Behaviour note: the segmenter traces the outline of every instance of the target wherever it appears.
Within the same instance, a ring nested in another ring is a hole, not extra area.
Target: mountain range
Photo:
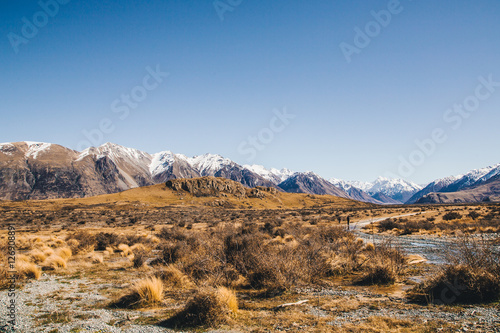
[[[195,178],[209,176],[225,178],[238,182],[249,188],[258,186],[275,188],[281,191],[293,193],[325,194],[377,204],[428,203],[453,201],[460,202],[459,196],[451,194],[458,191],[473,190],[473,194],[467,194],[465,199],[478,201],[495,200],[496,180],[500,174],[500,164],[492,167],[474,170],[466,174],[437,180],[424,187],[401,179],[391,179],[380,177],[373,182],[346,181],[337,179],[327,180],[312,172],[294,172],[288,169],[268,169],[258,165],[241,165],[220,155],[208,154],[192,157],[165,151],[153,154],[111,143],[89,148],[80,152],[55,144],[26,141],[0,144],[0,200],[15,200],[67,198],[75,198],[114,193],[133,188],[163,183],[169,180],[183,178]],[[446,192],[447,196],[432,196],[434,192]]]

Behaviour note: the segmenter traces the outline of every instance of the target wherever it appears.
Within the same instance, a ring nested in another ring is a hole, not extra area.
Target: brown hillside
[[[249,189],[237,182],[222,178],[206,177],[191,179],[178,179],[162,184],[137,188],[117,193],[84,198],[22,201],[4,201],[0,203],[0,208],[18,208],[50,210],[62,209],[66,207],[77,208],[87,208],[91,206],[96,209],[145,209],[163,207],[194,207],[198,206],[219,207],[239,209],[293,209],[326,207],[333,208],[359,208],[372,206],[365,203],[329,195],[318,195],[287,193],[280,192],[273,188],[259,187]]]

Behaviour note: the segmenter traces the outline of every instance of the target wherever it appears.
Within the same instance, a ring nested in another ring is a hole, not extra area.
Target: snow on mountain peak
[[[284,168],[280,170],[273,168],[268,169],[261,165],[243,165],[244,168],[248,170],[257,174],[267,180],[270,181],[276,185],[284,181],[294,174],[294,172],[288,169]]]
[[[28,150],[25,154],[26,159],[27,158],[31,157],[36,160],[39,154],[45,152],[43,151],[49,150],[52,145],[53,144],[47,143],[37,142],[25,141],[25,142],[28,146]]]
[[[196,169],[203,175],[214,175],[218,171],[224,167],[234,164],[234,162],[227,158],[225,158],[220,155],[207,153],[207,154],[196,156],[191,158],[187,158],[188,163]]]
[[[11,143],[0,143],[0,152],[4,153],[2,154],[10,155],[12,156],[13,155],[12,150],[16,149],[15,148],[15,146]]]
[[[151,164],[150,162],[149,169],[150,173],[154,176],[161,173],[162,172],[172,164],[175,160],[175,154],[170,151],[164,151],[152,155]]]

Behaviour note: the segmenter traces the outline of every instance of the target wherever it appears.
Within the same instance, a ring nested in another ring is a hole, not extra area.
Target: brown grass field
[[[115,194],[89,198],[15,202],[0,202],[2,288],[6,289],[7,225],[16,226],[16,238],[18,289],[23,296],[24,308],[19,314],[32,332],[88,332],[80,328],[84,323],[95,326],[94,332],[118,328],[125,332],[141,326],[141,332],[202,331],[218,328],[222,332],[453,332],[467,330],[481,332],[499,332],[500,267],[497,250],[500,207],[495,205],[425,206],[376,206],[330,196],[281,193],[267,193],[261,198],[238,198],[228,195],[216,197],[196,197],[158,185]],[[446,264],[428,264],[424,254],[409,254],[397,243],[400,236],[452,240],[457,247]],[[445,288],[456,281],[461,278],[457,293],[452,298]],[[345,230],[348,215],[355,231]],[[382,240],[371,244],[371,232]]]

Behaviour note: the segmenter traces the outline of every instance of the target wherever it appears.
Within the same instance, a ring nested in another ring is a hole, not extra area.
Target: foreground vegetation
[[[481,216],[471,220],[478,223],[491,213],[494,221],[497,206],[478,207],[438,207],[428,211],[421,207],[367,208],[271,210],[234,210],[212,208],[116,209],[112,210],[76,207],[56,210],[4,209],[2,222],[17,224],[17,272],[20,284],[50,276],[84,281],[95,286],[106,299],[93,305],[93,309],[104,309],[108,311],[148,311],[153,313],[147,320],[141,317],[130,319],[135,323],[182,329],[196,329],[213,327],[234,328],[259,332],[263,331],[415,332],[454,331],[458,322],[435,319],[422,321],[409,315],[407,319],[389,315],[383,309],[412,313],[427,309],[429,303],[439,307],[432,311],[461,311],[463,304],[482,304],[486,307],[496,307],[500,298],[500,266],[498,249],[492,240],[466,236],[468,228],[463,228],[455,248],[450,248],[448,264],[437,267],[405,254],[390,237],[374,244],[364,241],[346,227],[347,215],[354,223],[384,216],[415,214],[407,217],[407,222],[439,216],[439,224],[450,211],[461,209],[460,214],[477,211]],[[346,321],[344,314],[352,313],[366,308],[372,314],[353,321]],[[40,326],[62,320],[40,315]],[[399,227],[382,231],[384,221],[377,224],[377,231],[398,234]],[[5,276],[6,258],[2,247],[0,275]],[[412,276],[429,276],[420,283],[412,282]],[[67,309],[64,322],[70,321],[72,309]],[[3,245],[7,234],[0,234]],[[454,219],[449,224],[464,222]],[[456,310],[449,310],[450,305],[457,306]],[[4,288],[6,280],[2,278],[1,283]]]

